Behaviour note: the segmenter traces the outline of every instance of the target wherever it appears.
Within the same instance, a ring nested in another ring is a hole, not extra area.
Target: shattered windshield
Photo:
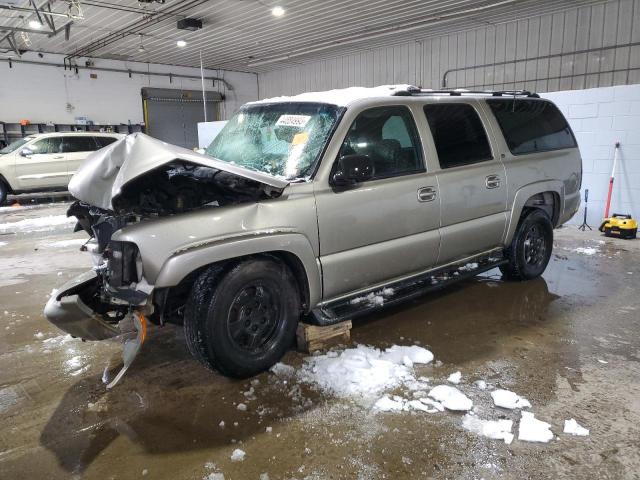
[[[206,150],[207,154],[221,160],[247,168],[290,180],[310,177],[313,172],[324,146],[327,142],[341,112],[338,107],[324,104],[308,103],[276,103],[271,104],[247,106],[236,113]]]
[[[12,152],[16,150],[34,138],[35,137],[26,137],[21,139],[20,139],[13,142],[8,145],[0,150],[0,155],[7,154]]]

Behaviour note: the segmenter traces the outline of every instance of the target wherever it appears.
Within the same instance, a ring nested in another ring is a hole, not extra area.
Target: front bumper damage
[[[58,290],[54,291],[47,303],[44,310],[44,314],[48,320],[62,330],[74,337],[84,340],[100,340],[115,339],[123,342],[123,366],[119,372],[107,386],[108,389],[112,388],[119,382],[133,362],[146,339],[147,333],[147,323],[143,312],[131,306],[123,314],[121,306],[119,315],[111,316],[113,312],[107,312],[107,308],[101,308],[102,312],[95,311],[89,304],[99,288],[100,277],[94,269],[80,275],[69,281]]]

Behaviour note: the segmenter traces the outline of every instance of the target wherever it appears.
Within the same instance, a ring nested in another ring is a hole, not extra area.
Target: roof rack
[[[443,95],[457,96],[470,95],[483,95],[499,97],[504,96],[515,97],[541,98],[537,93],[524,90],[477,90],[455,89],[441,89],[437,90],[431,89],[424,89],[410,85],[406,90],[398,90],[392,94],[396,96]]]

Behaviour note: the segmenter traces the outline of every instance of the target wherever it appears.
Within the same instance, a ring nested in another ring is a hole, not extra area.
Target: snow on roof
[[[383,97],[393,96],[396,92],[405,91],[412,87],[409,85],[384,85],[375,87],[353,87],[317,92],[307,92],[292,96],[282,96],[265,99],[249,103],[252,104],[290,102],[304,102],[325,103],[340,106],[346,106],[358,100],[366,98]]]

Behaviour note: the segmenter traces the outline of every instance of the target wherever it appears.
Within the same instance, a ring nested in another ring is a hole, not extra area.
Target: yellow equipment
[[[599,232],[604,232],[605,236],[610,237],[617,237],[627,239],[635,239],[636,237],[638,225],[637,221],[631,217],[631,215],[618,214],[614,213],[612,217],[604,219],[599,228]]]

